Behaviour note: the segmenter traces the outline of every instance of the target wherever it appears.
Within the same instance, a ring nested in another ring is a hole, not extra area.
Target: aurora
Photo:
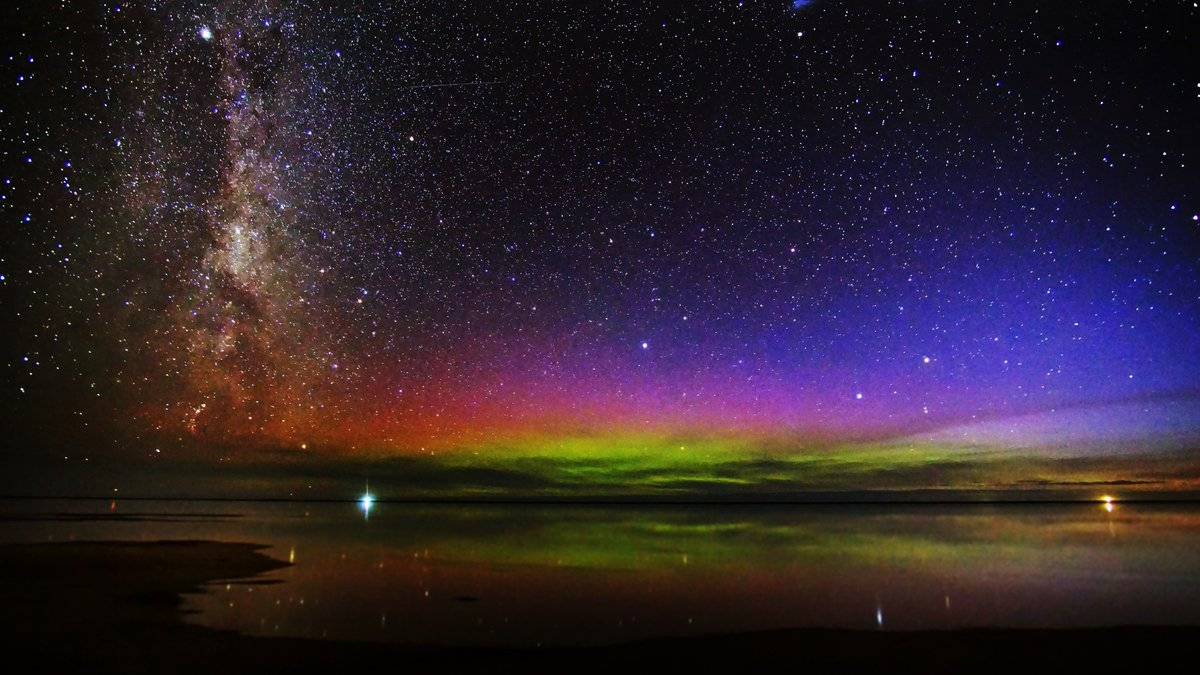
[[[18,228],[0,266],[8,326],[4,402],[17,452],[6,454],[10,486],[104,495],[114,488],[150,494],[203,484],[222,495],[315,493],[350,499],[369,478],[382,498],[418,495],[768,497],[818,490],[1116,490],[1169,493],[1195,490],[1200,417],[1195,198],[1178,89],[1168,77],[1111,87],[1103,98],[1108,119],[1090,116],[1096,89],[1076,74],[1110,58],[1110,41],[1063,40],[1069,7],[1039,17],[1037,48],[934,38],[959,19],[812,3],[693,4],[656,19],[649,7],[583,8],[570,22],[516,8],[462,18],[472,30],[457,34],[438,13],[318,12],[298,2],[232,0],[208,6],[124,7],[97,24],[80,8],[53,19],[112,43],[88,63],[14,42],[21,87],[36,77],[57,91],[110,92],[104,99],[27,95],[13,114],[35,126],[5,131],[15,159],[0,208]],[[582,27],[639,25],[630,43],[613,52],[609,33]],[[557,45],[554,58],[524,51],[528,39]],[[1148,97],[1165,104],[1133,114]],[[1145,130],[1116,140],[1112,128]],[[888,35],[859,45],[864,30]]]
[[[873,0],[529,0],[493,3],[406,0],[128,0],[104,3],[9,0],[0,7],[0,228],[0,626],[10,660],[53,672],[181,673],[348,672],[558,673],[713,672],[1128,673],[1155,663],[1193,663],[1200,630],[1200,181],[1197,159],[1196,3],[996,2]]]

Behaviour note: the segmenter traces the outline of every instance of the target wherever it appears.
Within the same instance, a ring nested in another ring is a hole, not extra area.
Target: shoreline
[[[971,629],[902,632],[835,629],[787,629],[696,637],[666,637],[608,646],[529,648],[453,647],[251,636],[184,623],[181,597],[217,582],[270,583],[269,573],[289,565],[262,552],[266,547],[257,544],[186,540],[148,542],[100,541],[0,545],[0,630],[10,643],[5,650],[49,672],[152,673],[345,672],[347,668],[440,672],[609,672],[613,669],[665,672],[729,670],[847,672],[879,670],[934,673],[991,672],[1138,672],[1151,663],[1178,663],[1180,669],[1200,654],[1200,627],[1139,626],[1067,629]]]

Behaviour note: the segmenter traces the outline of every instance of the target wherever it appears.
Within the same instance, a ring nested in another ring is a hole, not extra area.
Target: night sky
[[[1200,12],[1192,2],[1124,3],[747,2],[431,3],[164,0],[126,3],[12,2],[4,6],[0,117],[0,309],[5,492],[142,490],[338,494],[340,482],[370,478],[384,494],[775,494],[801,490],[1066,487],[1176,490],[1200,487],[1200,173],[1197,166],[1200,78],[1194,46]]]

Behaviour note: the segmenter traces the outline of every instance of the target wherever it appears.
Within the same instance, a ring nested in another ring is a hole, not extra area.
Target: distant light
[[[641,349],[646,350],[649,348],[648,342],[644,341],[640,343]]]
[[[1102,503],[1102,508],[1106,511],[1110,513],[1114,512],[1114,497],[1107,495],[1103,495],[1100,499]]]
[[[928,356],[923,356],[921,361],[925,364],[929,364],[931,362],[931,358]]]
[[[199,35],[203,40],[207,41],[211,41],[214,37],[213,33],[209,27],[204,26],[199,29]]]
[[[364,514],[364,517],[368,517],[372,509],[375,502],[375,498],[371,493],[367,492],[359,499],[359,505]]]
[[[862,400],[863,398],[863,394],[860,392],[855,394],[855,399],[858,400]]]

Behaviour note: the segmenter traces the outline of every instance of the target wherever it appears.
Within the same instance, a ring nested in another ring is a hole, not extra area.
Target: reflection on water
[[[269,543],[272,554],[295,565],[270,576],[284,582],[273,585],[222,584],[187,601],[196,623],[260,634],[451,644],[549,644],[614,642],[648,637],[813,626],[892,630],[973,626],[1088,626],[1130,624],[1200,624],[1200,507],[1132,504],[1104,501],[1088,505],[704,507],[420,506],[376,502],[339,504],[118,502],[117,520],[82,516],[108,513],[108,502],[14,502],[1,504],[0,539],[198,538]],[[74,517],[11,517],[16,513],[72,513]]]

